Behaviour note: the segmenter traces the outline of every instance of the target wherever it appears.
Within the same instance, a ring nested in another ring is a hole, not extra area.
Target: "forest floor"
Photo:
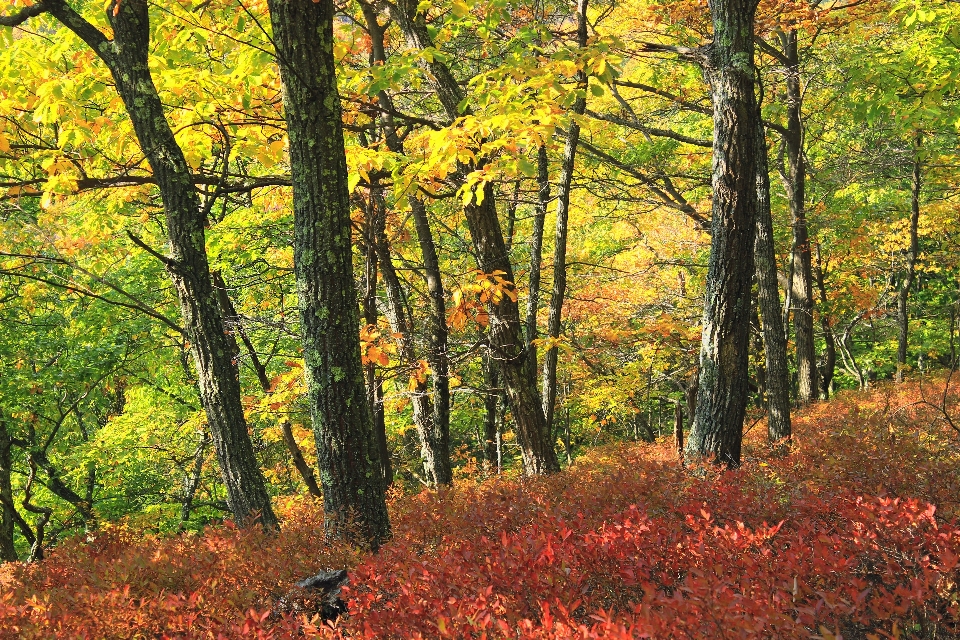
[[[943,381],[884,385],[863,393],[846,392],[795,415],[793,443],[787,453],[766,446],[761,422],[746,435],[744,467],[734,472],[682,470],[670,443],[600,447],[590,451],[565,472],[547,478],[461,481],[451,490],[396,496],[390,505],[395,537],[376,556],[324,543],[320,508],[305,498],[282,501],[283,532],[275,537],[226,525],[172,537],[154,537],[122,525],[108,525],[89,537],[63,543],[38,565],[11,564],[0,568],[0,637],[87,638],[600,638],[960,638],[960,506],[960,437],[944,417],[960,418],[956,396],[944,398]],[[350,568],[349,613],[331,629],[297,614],[270,615],[277,597],[289,591],[293,582],[324,568]]]

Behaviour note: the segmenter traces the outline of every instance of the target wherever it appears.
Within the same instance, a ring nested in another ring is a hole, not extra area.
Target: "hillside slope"
[[[669,443],[596,448],[560,475],[534,479],[499,478],[457,485],[453,490],[398,497],[391,504],[395,537],[377,556],[326,544],[320,534],[322,514],[308,499],[280,504],[284,531],[275,538],[225,525],[202,534],[157,539],[122,526],[108,526],[88,538],[64,543],[43,564],[0,566],[0,637],[143,638],[288,638],[318,635],[357,638],[617,638],[648,637],[731,638],[943,638],[958,637],[960,449],[957,435],[920,396],[940,405],[943,396],[929,383],[883,386],[867,394],[846,394],[795,416],[795,441],[786,456],[769,450],[763,443],[762,422],[748,432],[745,466],[736,472],[682,470]],[[302,616],[268,614],[277,596],[289,591],[291,582],[323,568],[350,566],[349,614],[335,629],[319,629]]]

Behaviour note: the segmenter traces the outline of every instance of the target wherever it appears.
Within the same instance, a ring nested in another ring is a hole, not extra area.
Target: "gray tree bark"
[[[536,382],[536,370],[527,350],[517,302],[506,295],[490,306],[489,345],[498,365],[514,416],[526,474],[533,475],[559,471],[560,467],[546,423]],[[488,183],[463,210],[478,259],[478,266],[483,273],[501,272],[500,276],[511,283],[515,281],[496,207],[493,188]],[[422,15],[417,14],[417,0],[400,0],[394,4],[387,3],[392,17],[397,21],[411,47],[419,51],[434,46]],[[428,65],[437,96],[450,122],[460,116],[459,107],[465,97],[462,89],[446,65],[435,56]],[[483,167],[485,160],[459,166],[456,178],[461,184],[468,174]]]
[[[909,331],[909,322],[908,303],[915,276],[917,262],[919,255],[919,242],[918,229],[920,209],[920,198],[922,186],[922,167],[920,153],[922,142],[922,135],[918,132],[915,143],[915,150],[911,182],[911,213],[909,223],[909,245],[906,256],[906,263],[902,283],[897,296],[898,342],[896,382],[902,382],[907,355]]]
[[[435,421],[436,416],[426,379],[416,378],[411,396],[414,424],[421,442],[421,455],[427,480],[432,485],[449,485],[453,482],[449,448],[449,431],[439,428]],[[397,341],[400,355],[405,365],[412,369],[418,366],[419,359],[415,350],[412,318],[407,314],[402,285],[393,264],[385,232],[382,227],[377,229],[376,245],[387,296],[386,314],[392,329],[398,336]]]
[[[777,442],[791,437],[789,371],[788,373],[786,342],[782,322],[770,200],[770,192],[766,138],[762,121],[758,116],[757,121],[758,130],[756,159],[757,163],[757,227],[755,245],[756,275],[758,283],[758,295],[762,318],[763,342],[764,346],[768,421],[768,435],[771,442]]]
[[[802,93],[798,45],[798,33],[794,28],[781,35],[784,56],[788,62],[786,71],[787,123],[787,133],[784,137],[787,153],[788,173],[785,180],[791,209],[794,236],[792,257],[793,265],[792,299],[798,376],[798,399],[801,405],[818,400],[819,380],[815,349],[812,266],[812,258],[805,204],[805,182],[806,172],[804,152],[804,136],[802,118]]]

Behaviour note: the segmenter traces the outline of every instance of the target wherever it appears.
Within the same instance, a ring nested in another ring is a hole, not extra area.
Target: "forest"
[[[138,0],[9,0],[0,11],[0,638],[820,638],[960,638],[960,60],[960,3],[952,0]],[[349,581],[319,588],[298,580],[343,568]]]

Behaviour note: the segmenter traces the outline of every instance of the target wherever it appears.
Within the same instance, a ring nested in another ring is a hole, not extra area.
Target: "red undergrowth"
[[[960,527],[956,521],[960,479],[958,439],[918,402],[917,385],[900,385],[815,406],[795,419],[795,441],[787,455],[767,450],[758,427],[749,434],[744,467],[732,473],[681,471],[668,445],[614,446],[595,450],[562,475],[531,480],[495,479],[396,499],[391,506],[395,537],[374,557],[326,544],[320,534],[322,514],[308,499],[281,503],[284,528],[276,538],[227,526],[173,538],[155,538],[118,526],[105,528],[91,539],[66,542],[42,564],[0,567],[0,637],[47,638],[531,638],[853,638],[960,637]],[[296,580],[324,567],[351,568],[350,614],[332,629],[296,616],[269,616],[270,603]]]

